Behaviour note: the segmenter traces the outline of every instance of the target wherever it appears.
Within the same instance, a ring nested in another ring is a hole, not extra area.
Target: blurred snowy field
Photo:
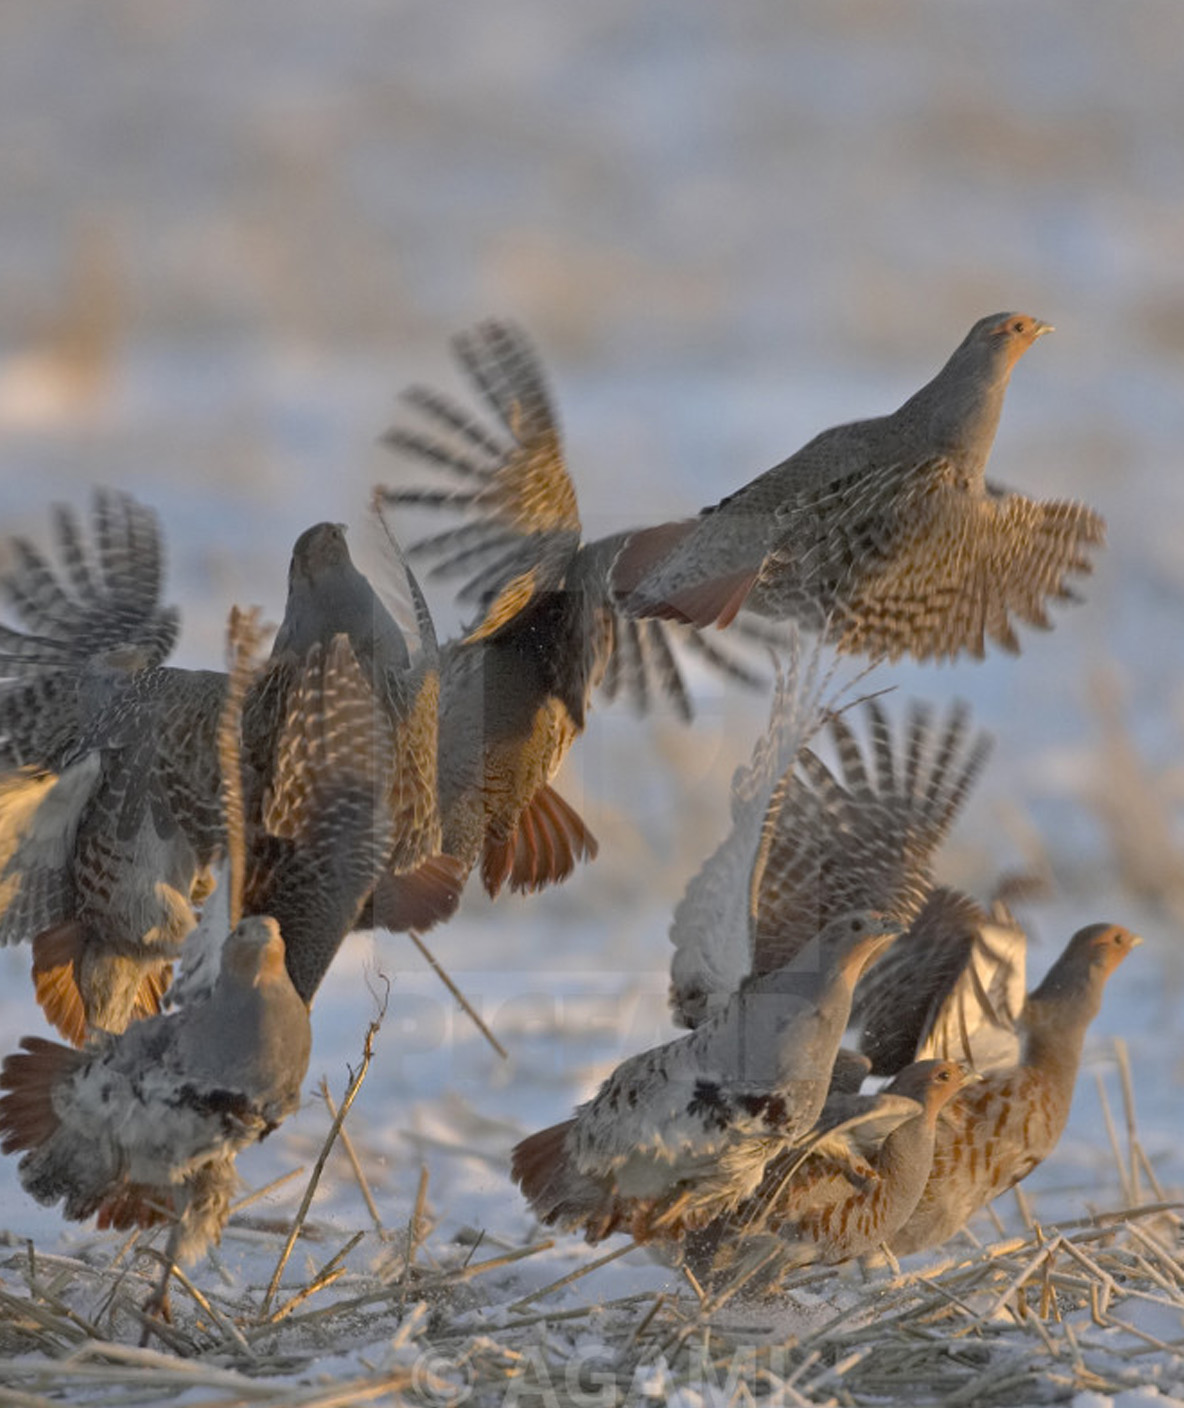
[[[1184,478],[1178,471],[1184,436],[1184,10],[1172,0],[979,5],[966,0],[626,4],[496,0],[488,5],[257,0],[253,5],[7,0],[0,15],[0,529],[43,537],[52,501],[83,505],[95,482],[129,489],[157,507],[170,545],[169,596],[183,607],[182,665],[216,663],[228,605],[259,602],[278,621],[292,541],[315,520],[348,521],[358,557],[379,566],[365,520],[369,488],[398,467],[375,443],[412,380],[461,390],[446,353],[449,334],[488,314],[517,318],[537,339],[550,366],[588,536],[710,503],[835,422],[890,410],[930,376],[978,315],[1015,307],[1058,325],[1016,370],[992,464],[994,478],[1035,493],[1086,498],[1110,520],[1109,546],[1080,606],[1059,611],[1054,634],[1025,633],[1021,658],[879,672],[905,695],[969,699],[997,749],[950,848],[944,877],[986,894],[1000,869],[1047,861],[1056,898],[1032,911],[1034,975],[1082,922],[1113,917],[1148,939],[1115,979],[1091,1038],[1070,1128],[1057,1154],[1024,1186],[1044,1222],[1119,1202],[1093,1078],[1100,1072],[1116,1102],[1112,1037],[1129,1042],[1143,1141],[1164,1182],[1183,1188],[1184,974],[1180,929],[1184,916]],[[763,723],[766,705],[699,679],[696,727],[602,710],[574,751],[561,784],[600,836],[601,857],[554,894],[490,905],[475,893],[430,944],[511,1052],[505,1063],[491,1052],[403,937],[355,935],[316,1002],[307,1108],[240,1165],[254,1185],[314,1158],[329,1120],[315,1090],[322,1072],[338,1097],[389,974],[389,1012],[350,1123],[387,1227],[405,1225],[425,1165],[439,1246],[465,1226],[520,1243],[532,1224],[505,1171],[515,1138],[565,1115],[623,1055],[664,1038],[668,917],[684,883],[723,831],[728,778]],[[47,1250],[90,1239],[23,1197],[8,1159],[0,1164],[0,1227]],[[40,1025],[21,952],[0,954],[3,1049]],[[346,1162],[335,1155],[314,1218],[345,1235],[369,1224]],[[636,1253],[580,1284],[584,1295],[667,1285],[670,1273]],[[582,1243],[566,1239],[505,1282],[508,1301],[587,1259]],[[230,1231],[223,1254],[232,1274],[258,1279],[250,1248]],[[1184,1367],[1165,1358],[1159,1387],[1184,1396]],[[291,1187],[263,1206],[278,1216],[293,1206]],[[456,620],[439,590],[432,597],[446,628]],[[1181,1323],[1155,1332],[1179,1344]]]

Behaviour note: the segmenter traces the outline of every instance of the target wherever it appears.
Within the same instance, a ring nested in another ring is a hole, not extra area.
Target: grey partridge
[[[1040,501],[1003,489],[984,476],[1010,376],[1017,361],[1050,325],[1022,313],[998,313],[978,320],[935,377],[891,415],[828,428],[783,462],[687,522],[664,524],[632,535],[612,569],[619,603],[625,614],[724,626],[740,608],[775,618],[789,617],[826,634],[842,651],[895,659],[906,654],[920,660],[984,655],[987,638],[1008,651],[1019,651],[1013,619],[1048,627],[1047,601],[1075,598],[1068,579],[1091,571],[1090,552],[1104,540],[1104,521],[1087,506],[1067,501]]]
[[[273,918],[254,916],[244,919],[223,945],[219,976],[210,994],[180,1011],[138,1022],[120,1034],[100,1034],[91,1048],[79,1051],[35,1036],[23,1039],[21,1051],[6,1058],[0,1071],[0,1147],[6,1153],[24,1151],[19,1168],[22,1185],[37,1201],[50,1205],[62,1200],[66,1218],[80,1220],[98,1212],[102,1225],[149,1225],[164,1218],[176,1219],[171,1251],[177,1259],[192,1260],[222,1231],[234,1185],[233,1157],[243,1148],[261,1139],[297,1106],[309,1058],[311,1037],[307,1007],[296,992],[285,968],[283,939]]]
[[[939,1113],[974,1077],[957,1062],[930,1060],[909,1065],[877,1095],[830,1095],[816,1127],[798,1147],[782,1152],[768,1164],[760,1186],[749,1199],[698,1235],[692,1254],[698,1252],[699,1274],[707,1270],[703,1250],[712,1249],[712,1270],[739,1278],[759,1265],[761,1284],[767,1289],[794,1268],[812,1264],[834,1265],[876,1250],[900,1228],[915,1208],[926,1185],[932,1161]]]
[[[112,1031],[158,1009],[172,961],[195,922],[193,905],[222,841],[216,735],[227,679],[219,672],[173,670],[161,665],[176,636],[176,612],[159,605],[164,553],[155,516],[126,496],[100,492],[95,499],[90,543],[68,509],[56,513],[61,575],[32,546],[17,538],[9,544],[17,563],[3,578],[3,591],[27,630],[0,632],[0,768],[0,943],[32,940],[38,998],[54,1025],[77,1044],[89,1023]]]
[[[396,427],[385,439],[412,462],[449,476],[449,488],[380,488],[376,500],[396,507],[444,510],[466,517],[460,526],[410,545],[409,556],[432,562],[431,576],[463,576],[457,599],[482,613],[463,639],[442,648],[440,800],[447,852],[480,865],[486,890],[531,890],[566,877],[577,860],[595,856],[597,844],[578,814],[549,785],[585,721],[592,694],[599,685],[608,697],[626,693],[642,709],[654,693],[665,694],[685,719],[692,708],[671,641],[672,635],[724,673],[751,681],[744,663],[706,641],[697,631],[656,621],[636,622],[615,610],[608,575],[625,535],[584,542],[575,487],[566,467],[559,423],[540,362],[520,329],[489,320],[454,340],[457,358],[496,419],[491,429],[440,393],[415,387],[405,395],[424,427]]]
[[[770,1158],[808,1133],[822,1109],[859,976],[899,932],[871,913],[857,912],[836,918],[785,967],[746,982],[721,1012],[681,1038],[626,1060],[572,1119],[522,1140],[512,1152],[512,1174],[541,1221],[581,1229],[592,1243],[623,1227],[639,1240],[672,1239],[733,1209],[754,1191]]]
[[[1018,1060],[986,1071],[982,1082],[960,1093],[943,1111],[938,1127],[931,1174],[915,1210],[888,1243],[898,1256],[938,1245],[956,1233],[978,1209],[1027,1176],[1055,1149],[1068,1117],[1086,1030],[1099,1010],[1106,982],[1140,939],[1117,924],[1096,923],[1077,931],[1040,985],[1026,997],[1017,1025]]]
[[[413,660],[404,633],[351,558],[342,525],[323,522],[305,531],[293,548],[286,613],[259,681],[244,703],[243,734],[248,766],[260,780],[272,777],[284,753],[281,722],[289,711],[289,695],[313,646],[327,650],[343,635],[371,694],[368,705],[358,705],[358,724],[372,759],[371,768],[383,776],[386,792],[374,802],[388,818],[389,854],[378,878],[359,899],[366,901],[356,921],[363,926],[379,925],[392,930],[425,929],[454,913],[466,873],[460,861],[444,851],[438,802],[438,720],[440,705],[440,656],[431,617],[413,573],[399,556],[413,608],[420,649]],[[246,908],[271,913],[278,902],[248,879]],[[352,761],[356,777],[361,756],[344,725],[331,746]],[[307,975],[292,973],[302,996],[309,1001],[324,972],[313,968]],[[263,833],[273,835],[265,794],[248,810],[262,810]],[[278,886],[279,895],[292,896],[300,891],[285,878]],[[368,708],[374,719],[365,725],[361,716]],[[281,922],[291,926],[290,916],[280,913]]]

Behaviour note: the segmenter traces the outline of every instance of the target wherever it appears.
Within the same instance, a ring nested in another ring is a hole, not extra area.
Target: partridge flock
[[[97,491],[89,521],[56,509],[54,554],[13,537],[0,583],[12,624],[0,625],[0,944],[29,943],[35,1000],[68,1045],[31,1035],[0,1067],[0,1142],[34,1199],[116,1228],[169,1224],[169,1258],[193,1259],[222,1232],[236,1180],[235,1157],[296,1109],[310,1054],[310,1008],[331,961],[354,927],[420,931],[451,917],[472,869],[490,896],[559,883],[599,848],[585,821],[552,784],[599,691],[644,705],[660,694],[691,719],[680,650],[743,684],[756,683],[744,647],[771,648],[779,661],[768,728],[732,783],[732,830],[690,883],[672,919],[671,1012],[690,1032],[625,1061],[571,1118],[522,1140],[511,1171],[539,1219],[599,1240],[617,1231],[667,1246],[699,1274],[777,1284],[798,1266],[935,1246],[1050,1154],[1066,1123],[1085,1033],[1111,974],[1139,939],[1113,923],[1082,927],[1035,991],[1025,993],[1025,936],[999,900],[985,904],[936,882],[934,860],[984,765],[989,747],[960,704],[942,718],[920,702],[896,716],[877,695],[856,702],[825,654],[927,660],[1018,649],[1015,621],[1047,627],[1049,602],[1069,599],[1103,537],[1102,519],[1079,503],[1035,501],[989,482],[985,470],[1012,370],[1048,324],[1011,312],[980,319],[936,376],[893,414],[834,428],[699,515],[586,540],[546,377],[529,341],[513,326],[489,321],[456,339],[457,357],[487,416],[422,387],[406,393],[409,416],[386,439],[420,476],[374,494],[405,598],[392,613],[352,561],[341,525],[315,524],[293,546],[285,613],[266,659],[255,616],[232,610],[227,669],[186,670],[167,664],[180,621],[162,601],[164,548],[155,514],[123,493]],[[457,638],[440,643],[410,561],[453,581],[472,620]],[[390,520],[411,509],[445,515],[446,527],[400,552]],[[868,1073],[892,1080],[865,1094]]]

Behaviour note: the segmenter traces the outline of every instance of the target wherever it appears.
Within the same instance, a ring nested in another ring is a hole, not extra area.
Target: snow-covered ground
[[[1181,1136],[1184,729],[1184,480],[1177,471],[1184,435],[1184,83],[1184,12],[1174,0],[977,5],[958,0],[797,4],[519,0],[463,5],[267,0],[197,6],[7,0],[0,26],[0,531],[42,533],[54,499],[82,504],[93,482],[124,486],[157,506],[171,546],[170,596],[184,608],[180,664],[215,663],[230,602],[259,602],[278,620],[292,540],[314,520],[346,520],[365,559],[367,490],[396,469],[374,440],[393,418],[395,390],[417,379],[460,389],[446,352],[448,334],[489,313],[515,317],[537,337],[551,366],[588,533],[699,507],[773,463],[825,425],[891,408],[928,378],[979,314],[1017,307],[1058,325],[1016,370],[993,463],[995,478],[1039,494],[1085,497],[1109,518],[1109,547],[1085,595],[1017,658],[890,672],[904,693],[967,698],[998,744],[949,852],[945,874],[986,894],[998,870],[1046,856],[1059,883],[1053,903],[1032,911],[1036,974],[1080,923],[1112,916],[1148,939],[1115,979],[1091,1038],[1070,1127],[1057,1153],[1025,1186],[1042,1222],[1120,1202],[1093,1077],[1100,1072],[1117,1108],[1113,1037],[1128,1041],[1144,1145],[1166,1185],[1184,1188]],[[349,1120],[386,1227],[404,1227],[425,1165],[437,1247],[466,1226],[520,1244],[532,1224],[505,1171],[517,1135],[565,1115],[623,1055],[664,1037],[668,916],[684,882],[722,833],[728,777],[761,725],[766,705],[701,682],[695,729],[603,711],[573,752],[563,784],[602,840],[601,857],[555,894],[489,905],[475,894],[431,946],[511,1052],[497,1059],[404,938],[353,937],[318,998],[307,1108],[241,1166],[257,1185],[314,1156],[328,1122],[315,1088],[322,1072],[338,1097],[387,974],[393,984],[374,1062]],[[23,1197],[11,1158],[0,1163],[0,1226],[48,1251],[89,1237]],[[20,953],[0,953],[2,1048],[41,1026]],[[342,1235],[370,1224],[348,1165],[335,1154],[313,1216]],[[663,1288],[671,1273],[636,1253],[577,1284],[583,1297]],[[509,1302],[589,1258],[581,1242],[563,1239],[505,1277]],[[258,1281],[252,1245],[228,1233],[224,1256],[231,1273]],[[1184,1398],[1184,1366],[1163,1355],[1147,1379]],[[353,1345],[323,1371],[358,1373]],[[1184,1339],[1180,1317],[1153,1330],[1168,1343]]]

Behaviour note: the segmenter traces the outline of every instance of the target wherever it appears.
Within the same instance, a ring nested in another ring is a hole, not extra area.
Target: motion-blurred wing
[[[1022,930],[1000,905],[992,914],[962,894],[945,888],[935,889],[908,931],[878,963],[864,975],[857,989],[853,1016],[861,1031],[860,1048],[872,1061],[874,1074],[892,1074],[915,1060],[938,1058],[963,1061],[979,1073],[1014,1064],[1019,1058],[1018,1022],[1026,991],[1026,939]]]
[[[676,1021],[693,1028],[722,1008],[752,969],[750,905],[755,871],[763,863],[762,838],[771,801],[781,778],[823,723],[834,700],[833,669],[824,668],[823,658],[817,647],[807,652],[799,640],[778,674],[767,731],[757,740],[750,763],[737,769],[732,785],[732,827],[726,838],[692,878],[676,908],[669,935],[676,949],[672,958],[670,1000]]]
[[[869,743],[863,745],[843,714],[832,717],[829,728],[838,758],[837,773],[807,750],[783,777],[771,804],[762,842],[763,863],[753,877],[753,972],[765,973],[785,965],[832,918],[855,907],[874,910],[905,926],[918,913],[932,884],[931,859],[948,832],[988,754],[987,736],[970,734],[968,708],[956,703],[942,724],[919,702],[910,707],[898,742],[879,699],[869,699],[864,706]]]

